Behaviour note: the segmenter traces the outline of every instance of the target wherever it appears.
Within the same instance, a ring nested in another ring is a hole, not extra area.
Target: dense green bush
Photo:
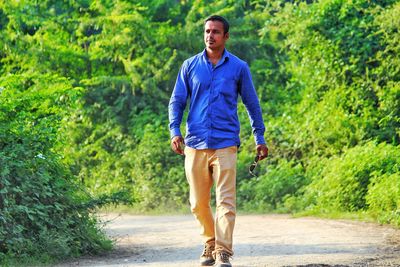
[[[285,200],[290,197],[295,195],[298,190],[308,182],[304,176],[304,170],[302,166],[293,162],[288,162],[283,160],[276,165],[269,166],[266,164],[261,164],[260,168],[266,168],[267,172],[263,175],[245,180],[243,180],[239,187],[238,194],[238,205],[245,210],[252,210],[264,212],[281,211],[287,211],[283,205]]]
[[[370,210],[374,216],[376,216],[381,223],[391,223],[400,226],[400,176],[399,165],[397,165],[397,172],[390,174],[385,173],[381,174],[380,170],[374,173],[369,186],[368,192],[366,196],[366,201]]]
[[[144,135],[142,140],[135,150],[131,152],[129,157],[132,161],[132,165],[130,170],[132,178],[131,185],[134,190],[135,200],[139,203],[143,209],[175,209],[179,209],[188,204],[188,188],[186,185],[186,180],[183,169],[183,157],[174,154],[170,152],[169,134],[163,126],[151,125],[146,125],[144,131]],[[165,166],[171,166],[166,169]]]
[[[0,240],[0,255],[3,261],[10,258],[27,259],[34,257],[48,261],[89,253],[96,253],[111,247],[111,241],[106,238],[99,227],[95,218],[91,216],[86,204],[92,200],[77,183],[66,166],[62,164],[61,157],[56,150],[57,146],[61,145],[59,136],[60,126],[64,117],[68,114],[69,107],[79,95],[80,89],[72,86],[71,82],[64,78],[56,75],[10,75],[6,77],[0,78],[0,135]]]
[[[307,199],[310,203],[305,203],[305,208],[311,208],[323,211],[357,211],[362,210],[367,211],[369,208],[366,198],[372,188],[375,193],[371,192],[371,194],[376,196],[376,189],[379,190],[379,183],[380,179],[385,180],[400,171],[400,151],[399,147],[381,143],[383,144],[376,145],[374,141],[363,145],[357,146],[346,151],[342,155],[326,159],[320,163],[324,167],[318,166],[314,167],[318,170],[312,173],[312,181],[307,187],[303,200]],[[369,204],[373,204],[375,210],[379,205],[383,205],[384,201],[380,202],[372,201],[370,196]],[[394,192],[389,190],[382,196],[382,199],[394,196]],[[391,208],[388,202],[383,210]],[[377,185],[372,186],[372,181],[378,182]]]

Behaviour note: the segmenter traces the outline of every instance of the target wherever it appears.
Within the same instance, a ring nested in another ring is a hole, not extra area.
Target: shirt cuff
[[[260,145],[263,144],[265,145],[266,143],[263,135],[255,135],[254,137],[256,145]]]
[[[172,128],[174,129],[170,129],[170,138],[172,138],[176,136],[182,136],[181,132],[179,128]]]

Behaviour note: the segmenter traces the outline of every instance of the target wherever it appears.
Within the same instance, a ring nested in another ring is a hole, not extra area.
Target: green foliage
[[[395,225],[400,226],[400,179],[399,170],[396,171],[398,172],[390,174],[386,173],[382,174],[380,172],[373,173],[366,197],[366,201],[369,207],[369,209],[378,219],[382,223],[391,223]]]
[[[133,152],[128,156],[132,162],[131,171],[132,180],[131,185],[135,192],[134,196],[136,201],[140,203],[144,209],[159,209],[163,207],[167,209],[176,208],[180,208],[188,203],[188,188],[186,184],[186,180],[183,169],[183,159],[170,152],[169,134],[165,127],[155,126],[149,124],[145,126],[143,139]],[[165,166],[171,166],[166,169]]]
[[[284,139],[277,139],[278,143],[287,142],[292,144],[288,151],[280,152],[298,157],[318,155],[328,157],[342,152],[344,148],[356,145],[363,140],[376,139],[382,141],[399,143],[396,131],[398,124],[397,108],[390,106],[391,116],[384,115],[383,108],[388,104],[385,98],[390,96],[395,104],[398,97],[397,93],[398,85],[387,85],[382,81],[387,73],[380,65],[381,55],[391,45],[384,34],[383,24],[377,22],[387,15],[378,4],[367,5],[367,1],[323,1],[312,5],[301,4],[297,6],[287,5],[268,23],[269,36],[284,36],[279,44],[289,57],[285,64],[290,74],[287,89],[297,86],[297,94],[293,95],[299,102],[289,102],[291,107],[283,109],[285,116],[272,126],[279,127],[279,132],[291,132],[292,136],[283,135]],[[387,5],[382,0],[381,5]],[[396,33],[389,38],[395,38]],[[386,61],[392,67],[392,62]],[[391,75],[398,73],[391,71]]]
[[[265,174],[261,176],[247,180],[243,180],[239,187],[238,198],[238,202],[244,210],[268,211],[269,212],[278,210],[283,211],[287,211],[283,206],[286,199],[296,194],[296,192],[304,185],[308,183],[304,175],[304,170],[302,166],[293,162],[288,162],[283,160],[275,166],[267,167],[267,170]]]
[[[340,156],[330,158],[320,162],[325,167],[316,166],[320,170],[313,173],[313,180],[306,190],[305,195],[305,199],[312,200],[305,205],[324,211],[349,211],[368,210],[368,204],[366,198],[370,188],[372,179],[376,179],[398,173],[400,164],[400,148],[387,144],[376,145],[373,141],[364,145],[354,147],[346,151]],[[390,195],[392,193],[386,192]]]
[[[111,243],[103,234],[96,221],[82,204],[91,201],[89,196],[83,193],[82,189],[76,185],[67,167],[62,164],[60,156],[54,151],[59,141],[59,128],[71,105],[79,95],[80,89],[73,87],[70,81],[65,78],[54,75],[10,75],[0,79],[0,87],[4,90],[0,91],[0,166],[2,166],[0,173],[0,255],[22,259],[26,258],[35,257],[48,260],[61,259],[86,253],[95,253],[111,247]]]
[[[398,171],[399,117],[399,76],[397,55],[399,34],[395,29],[399,22],[399,4],[392,1],[382,1],[371,3],[367,1],[321,1],[313,4],[301,3],[297,5],[290,4],[275,6],[275,13],[267,21],[265,28],[261,31],[263,42],[281,48],[281,56],[277,62],[285,67],[286,85],[283,85],[287,98],[272,98],[279,101],[278,117],[268,117],[267,128],[270,136],[273,159],[286,158],[301,163],[304,169],[305,183],[291,196],[286,199],[284,205],[287,209],[295,211],[310,210],[321,212],[354,211],[369,211],[385,222],[398,223],[397,208],[392,202],[378,201],[373,197],[379,189],[385,195],[382,199],[396,198],[396,192],[389,190],[383,192],[386,179],[396,179]],[[262,203],[267,206],[274,202],[269,200]]]

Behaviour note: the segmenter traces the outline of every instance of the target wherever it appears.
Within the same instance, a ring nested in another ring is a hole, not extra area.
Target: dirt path
[[[348,266],[400,266],[400,230],[374,224],[340,220],[329,220],[310,218],[292,218],[286,215],[238,215],[234,237],[234,243],[235,255],[232,261],[233,267],[268,266],[274,267],[281,266],[325,266],[343,267]],[[140,216],[109,214],[103,216],[103,220],[111,220],[107,225],[106,229],[108,234],[117,240],[116,250],[103,256],[80,259],[66,264],[58,265],[59,267],[72,266],[153,266],[163,267],[174,266],[198,266],[198,257],[202,250],[202,246],[195,220],[191,215],[167,216]]]

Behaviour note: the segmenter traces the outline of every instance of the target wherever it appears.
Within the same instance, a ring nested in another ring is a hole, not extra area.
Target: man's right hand
[[[183,147],[184,143],[182,136],[174,136],[171,140],[171,147],[174,152],[181,155],[184,155]]]

